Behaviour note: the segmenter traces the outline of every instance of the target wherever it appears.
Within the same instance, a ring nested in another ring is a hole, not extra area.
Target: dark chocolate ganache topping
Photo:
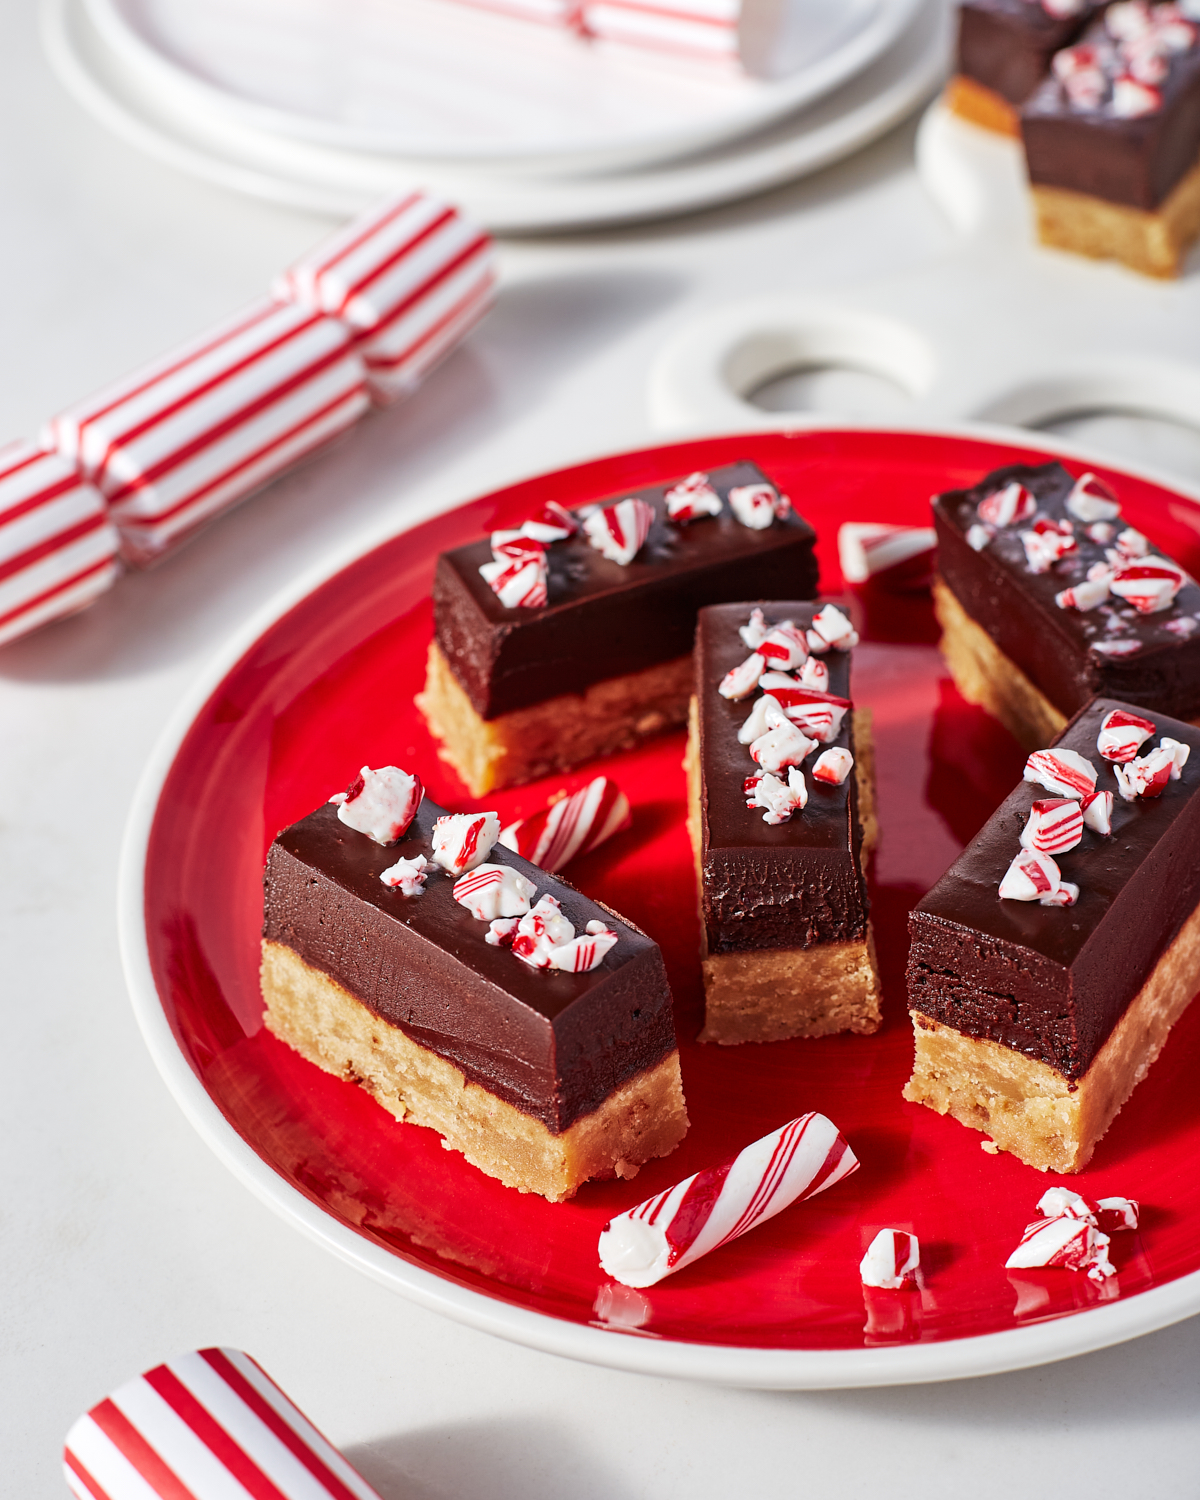
[[[452,1062],[469,1078],[558,1133],[602,1103],[616,1086],[670,1054],[675,1045],[670,993],[659,948],[646,935],[565,883],[497,844],[487,862],[513,866],[536,885],[538,895],[553,895],[579,933],[594,919],[617,931],[620,939],[593,971],[578,974],[534,969],[502,947],[487,944],[488,923],[477,920],[451,894],[455,878],[431,864],[424,892],[409,898],[381,883],[380,873],[401,858],[430,857],[433,823],[444,812],[426,798],[403,839],[384,848],[339,821],[336,806],[325,805],[279,834],[269,852],[265,875],[264,939],[287,946],[412,1040]]]
[[[1127,522],[1117,517],[1109,541],[1092,540],[1088,526],[1070,515],[1065,506],[1077,479],[1056,461],[1041,466],[1013,465],[992,472],[971,489],[945,493],[933,499],[940,575],[970,616],[1064,715],[1072,715],[1097,692],[1188,720],[1200,713],[1200,587],[1188,576],[1169,609],[1140,615],[1132,604],[1113,595],[1093,610],[1058,607],[1055,595],[1085,581],[1090,567],[1104,563]],[[1075,549],[1043,573],[1032,573],[1020,534],[1035,525],[1034,517],[997,529],[978,551],[967,542],[968,535],[979,523],[979,503],[1014,480],[1025,486],[1037,500],[1037,516],[1072,524]],[[1151,544],[1153,555],[1167,556]]]
[[[869,903],[860,864],[862,836],[855,771],[840,786],[818,782],[811,775],[813,763],[825,745],[810,754],[803,767],[808,790],[808,805],[775,827],[763,821],[763,808],[747,808],[743,782],[758,771],[747,747],[736,738],[760,693],[733,702],[716,691],[724,675],[751,654],[737,632],[757,606],[771,625],[790,620],[806,630],[822,603],[791,600],[713,606],[701,611],[697,628],[695,661],[701,779],[702,910],[709,952],[722,953],[783,947],[803,949],[825,943],[861,940],[866,934]],[[829,693],[850,699],[850,652],[831,650],[819,658],[829,669]],[[847,712],[833,745],[855,752],[852,712]]]
[[[1043,79],[1053,53],[1073,42],[1100,6],[1087,3],[1076,16],[1054,16],[1037,0],[965,0],[959,10],[957,72],[994,91],[1015,107],[1021,105]]]
[[[793,511],[758,531],[743,525],[732,512],[727,499],[731,488],[772,482],[753,463],[741,462],[709,471],[709,481],[723,503],[721,513],[679,525],[667,519],[664,495],[677,482],[621,492],[600,504],[630,497],[643,499],[655,512],[645,544],[627,566],[607,559],[581,534],[548,547],[548,602],[541,608],[505,608],[478,569],[493,558],[488,538],[440,556],[434,582],[435,639],[478,714],[487,719],[688,655],[691,650],[697,610],[707,604],[771,594],[810,597],[816,592],[815,532]]]
[[[1098,698],[1074,719],[1055,745],[1076,751],[1098,768],[1097,790],[1115,794],[1111,836],[1104,836],[1086,827],[1076,848],[1054,857],[1064,879],[1080,887],[1076,904],[1058,908],[998,897],[998,886],[1019,848],[1019,837],[1034,801],[1054,795],[1040,786],[1022,781],[911,915],[908,981],[911,1008],[969,1036],[990,1039],[1047,1064],[1074,1082],[1083,1074],[1200,899],[1200,729],[1140,708],[1135,711],[1155,724],[1156,733],[1141,749],[1144,756],[1166,735],[1192,748],[1179,780],[1170,780],[1159,798],[1121,799],[1112,766],[1096,750],[1099,727],[1111,709],[1131,706]]]

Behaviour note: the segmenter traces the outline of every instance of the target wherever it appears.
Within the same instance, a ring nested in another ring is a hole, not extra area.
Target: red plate
[[[439,759],[411,700],[423,677],[434,560],[442,549],[522,518],[548,498],[570,505],[749,456],[764,467],[818,529],[823,588],[839,586],[835,534],[842,519],[926,524],[930,493],[970,484],[996,465],[1045,457],[1046,450],[974,437],[843,431],[725,438],[617,456],[530,481],[464,506],[383,543],[309,591],[221,665],[151,768],[131,825],[123,883],[125,955],[141,1023],[166,1079],[207,1138],[256,1191],[338,1253],[431,1307],[536,1346],[633,1369],[791,1387],[927,1379],[1012,1367],[1104,1345],[1174,1320],[1200,1308],[1200,1097],[1190,1083],[1200,1045],[1200,1007],[1185,1020],[1074,1186],[1089,1195],[1130,1194],[1146,1205],[1142,1232],[1113,1237],[1119,1277],[1102,1288],[1071,1272],[1005,1272],[1004,1262],[1050,1180],[1010,1157],[984,1154],[980,1135],[900,1098],[912,1058],[903,982],[907,912],[1018,779],[1024,756],[999,726],[961,700],[939,662],[927,601],[898,609],[856,654],[854,698],[875,711],[881,835],[873,882],[873,915],[885,985],[885,1025],[878,1035],[719,1048],[695,1044],[701,1009],[693,877],[684,817],[681,731],[604,763],[634,804],[634,828],[571,869],[575,882],[643,927],[662,944],[673,987],[691,1129],[681,1148],[630,1182],[587,1185],[565,1206],[510,1191],[443,1149],[432,1131],[396,1124],[360,1089],[325,1076],[263,1030],[257,975],[262,860],[273,834],[344,786],[361,764],[397,763],[419,771],[433,799],[459,811],[476,805]],[[811,1108],[838,1122],[863,1163],[857,1176],[643,1294],[616,1287],[597,1269],[596,1238],[608,1217]],[[1106,469],[1131,523],[1195,571],[1200,567],[1200,506],[1162,486]],[[885,1224],[918,1232],[926,1281],[920,1294],[863,1294],[856,1266],[874,1231]],[[582,784],[593,769],[486,798],[505,820],[543,806],[552,787]]]

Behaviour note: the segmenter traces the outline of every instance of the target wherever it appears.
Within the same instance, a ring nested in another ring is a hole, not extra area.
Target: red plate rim
[[[1200,1271],[1187,1273],[1115,1303],[1084,1309],[1048,1322],[937,1342],[846,1349],[788,1350],[623,1337],[500,1301],[400,1258],[354,1232],[288,1182],[244,1140],[210,1096],[180,1047],[153,975],[146,927],[145,878],[149,842],[165,784],[190,729],[213,695],[268,630],[321,586],[382,545],[440,514],[468,503],[468,499],[426,502],[403,519],[359,536],[337,557],[311,569],[264,606],[218,650],[180,703],[154,749],[135,793],[125,831],[118,880],[118,921],[122,958],[136,1019],[155,1063],[185,1116],[234,1175],[285,1219],[344,1261],[422,1306],[478,1329],[542,1351],[632,1372],[752,1388],[805,1389],[879,1386],[972,1377],[1024,1368],[1104,1348],[1162,1328],[1200,1311]],[[895,428],[840,422],[681,441],[605,456],[555,472],[575,473],[600,464],[680,455],[676,468],[695,467],[687,453],[794,436],[853,434],[993,443],[1009,450],[1002,461],[1016,461],[1025,455],[1068,458],[1155,485],[1200,506],[1200,491],[1151,470],[1113,463],[1076,445],[986,424]],[[524,480],[478,499],[497,500]]]

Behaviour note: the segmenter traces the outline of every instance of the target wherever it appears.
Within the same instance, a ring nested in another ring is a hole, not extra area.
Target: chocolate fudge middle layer
[[[325,805],[279,834],[271,848],[265,873],[264,984],[269,1027],[320,1066],[364,1083],[391,1112],[437,1128],[475,1164],[515,1186],[561,1198],[595,1172],[595,1141],[581,1154],[573,1138],[603,1125],[601,1146],[619,1145],[606,1167],[630,1176],[640,1162],[673,1148],[685,1129],[669,984],[658,945],[640,931],[498,843],[487,857],[491,864],[512,867],[558,901],[578,932],[597,919],[620,936],[597,968],[581,973],[536,969],[486,939],[489,929],[452,896],[453,878],[434,869],[425,891],[405,898],[379,878],[398,859],[428,854],[439,809],[426,798],[400,842],[384,847],[341,823],[334,805]]]
[[[747,808],[744,782],[757,769],[738,733],[752,711],[754,699],[729,700],[716,691],[724,676],[750,654],[739,634],[754,604],[713,606],[700,611],[696,635],[693,721],[688,753],[690,822],[699,883],[706,1021],[701,1039],[725,1043],[823,1035],[848,1029],[869,1034],[878,1028],[880,995],[871,940],[865,865],[874,830],[869,721],[847,712],[836,738],[818,749],[841,748],[855,756],[855,766],[840,786],[819,782],[811,776],[815,752],[803,764],[809,789],[807,805],[778,826],[765,823],[762,808]],[[768,626],[788,620],[807,630],[820,603],[793,600],[764,602],[761,606]],[[832,650],[818,658],[829,668],[829,692],[845,700],[850,696],[850,652]]]
[[[1191,748],[1180,778],[1169,780],[1158,797],[1114,798],[1109,836],[1084,826],[1079,844],[1054,858],[1064,879],[1078,884],[1078,899],[1067,907],[999,897],[998,892],[1034,803],[1054,794],[1023,780],[910,916],[909,997],[916,1027],[918,1068],[905,1094],[982,1130],[1035,1166],[1075,1171],[1154,1059],[1172,1023],[1195,991],[1200,944],[1195,915],[1200,898],[1199,729],[1139,708],[1156,732]],[[1117,792],[1114,770],[1097,752],[1098,732],[1108,713],[1127,705],[1099,698],[1082,709],[1053,748],[1078,752],[1098,770],[1097,791]],[[1156,973],[1169,993],[1147,995]],[[1133,1016],[1135,998],[1144,1013]]]
[[[945,493],[933,499],[940,579],[935,585],[935,605],[944,630],[943,647],[950,670],[964,696],[992,711],[1028,749],[1043,747],[1093,695],[1102,694],[1190,721],[1200,712],[1200,587],[1188,577],[1169,608],[1147,615],[1115,596],[1094,610],[1058,607],[1055,595],[1084,580],[1090,567],[1103,562],[1126,522],[1117,519],[1106,542],[1092,540],[1087,526],[1070,516],[1065,505],[1077,481],[1060,463],[1037,466],[1013,465],[992,472],[971,489]],[[1058,523],[1072,522],[1075,551],[1043,573],[1032,572],[1021,535],[1034,524],[1033,518],[1000,528],[978,549],[967,539],[979,523],[979,503],[1014,481],[1024,485],[1037,501],[1037,514]]]
[[[730,508],[730,490],[772,483],[756,465],[742,461],[711,470],[706,477],[722,503],[720,513],[682,524],[669,521],[664,496],[678,481],[619,493],[598,504],[636,497],[654,511],[646,541],[625,566],[602,555],[582,532],[548,547],[547,603],[539,607],[506,607],[478,571],[494,555],[486,538],[440,556],[433,589],[435,629],[426,688],[417,700],[449,760],[478,795],[607,753],[684,718],[690,690],[690,656],[697,609],[707,604],[774,593],[810,598],[816,591],[815,531],[791,510],[758,530],[741,523]]]

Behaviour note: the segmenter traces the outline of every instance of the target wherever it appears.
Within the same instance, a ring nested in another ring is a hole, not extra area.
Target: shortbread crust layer
[[[508,1186],[558,1202],[571,1197],[589,1178],[633,1177],[646,1161],[671,1153],[688,1129],[677,1050],[617,1086],[598,1108],[581,1117],[559,1134],[467,1078],[451,1062],[413,1041],[402,1030],[383,1020],[343,987],[282,944],[263,941],[261,978],[268,1030],[325,1071],[364,1087],[395,1119],[432,1128],[477,1168]]]
[[[1020,122],[1018,110],[997,92],[962,74],[955,74],[946,87],[945,103],[954,114],[976,125],[994,132],[1012,137],[1020,137]]]
[[[1054,1067],[988,1039],[973,1038],[914,1010],[915,1061],[913,1074],[903,1093],[908,1101],[926,1105],[990,1136],[997,1146],[1039,1170],[1072,1173],[1083,1170],[1112,1121],[1158,1057],[1170,1031],[1200,988],[1200,906],[1196,907],[1081,1078],[1073,1084]]]
[[[436,641],[429,646],[426,685],[415,701],[440,745],[438,754],[452,766],[475,796],[569,769],[588,760],[632,746],[643,739],[684,722],[692,689],[692,657],[686,656],[591,685],[578,694],[563,694],[485,721],[474,708]]]

